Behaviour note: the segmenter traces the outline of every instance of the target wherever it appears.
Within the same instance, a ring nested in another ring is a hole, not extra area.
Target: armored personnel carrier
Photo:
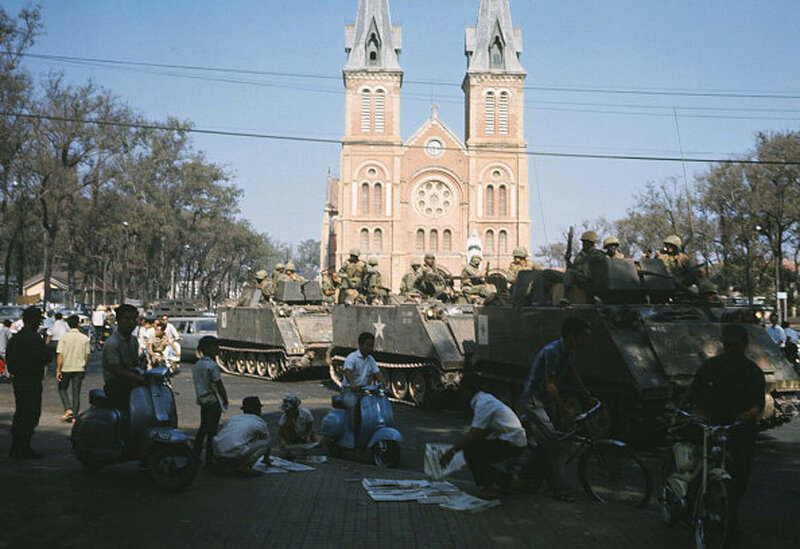
[[[762,420],[763,428],[789,421],[797,411],[800,378],[760,325],[761,311],[747,307],[724,307],[711,301],[681,300],[673,280],[658,259],[642,260],[637,267],[631,260],[615,259],[606,262],[592,276],[597,302],[589,305],[554,306],[551,296],[560,293],[551,289],[554,271],[522,271],[514,288],[511,305],[476,307],[476,344],[473,362],[477,373],[496,384],[515,405],[521,393],[521,386],[538,351],[549,342],[560,337],[561,323],[568,317],[582,318],[589,323],[592,333],[589,346],[575,355],[575,366],[590,391],[604,402],[607,413],[604,427],[618,437],[634,439],[657,434],[662,426],[663,406],[679,401],[702,362],[722,351],[721,332],[724,323],[739,323],[747,326],[750,342],[747,355],[765,372],[767,385],[766,406]],[[567,407],[579,407],[579,398],[567,395]]]
[[[239,305],[218,308],[217,332],[221,342],[220,351],[220,366],[227,373],[269,380],[285,379],[311,368],[323,368],[327,367],[326,352],[331,343],[332,327],[331,308],[324,304],[319,284],[315,281],[305,282],[284,281],[278,284],[273,301],[263,302],[259,288],[246,288]]]
[[[333,343],[330,352],[330,376],[337,384],[341,383],[343,366],[346,356],[357,348],[357,339],[361,332],[375,333],[375,358],[390,388],[390,393],[393,400],[415,405],[423,405],[436,395],[459,386],[462,374],[465,354],[474,343],[474,319],[471,305],[448,304],[437,301],[430,301],[418,304],[337,306],[333,312]]]

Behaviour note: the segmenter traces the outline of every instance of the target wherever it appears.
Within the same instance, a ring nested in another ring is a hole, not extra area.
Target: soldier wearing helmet
[[[341,285],[339,278],[334,268],[330,268],[322,272],[321,277],[321,283],[320,285],[323,296],[323,301],[330,304],[337,302],[337,293]]]
[[[663,262],[668,272],[675,277],[678,282],[687,286],[695,282],[695,269],[689,256],[682,251],[682,240],[678,236],[673,234],[664,238],[663,243],[663,249],[657,254],[657,258]]]
[[[592,280],[591,276],[593,267],[606,261],[606,255],[596,247],[598,236],[594,231],[585,231],[580,238],[582,246],[574,261],[568,267],[564,279],[564,289],[568,299],[574,303],[588,303],[593,295]]]
[[[542,270],[541,266],[528,258],[528,250],[524,247],[518,247],[512,251],[513,259],[507,270],[508,272],[507,281],[513,284],[517,277],[519,272],[523,270]]]
[[[359,258],[360,254],[360,249],[354,248],[349,250],[349,258],[341,267],[339,271],[339,277],[341,280],[341,288],[345,290],[343,294],[340,291],[340,298],[343,297],[345,303],[352,304],[359,300],[361,296],[362,282],[366,268],[366,264]]]
[[[284,272],[284,263],[279,262],[275,264],[274,272],[272,276],[273,288],[276,288],[278,283],[283,276]]]
[[[289,262],[285,265],[284,274],[284,280],[293,281],[303,283],[307,281],[304,278],[296,273],[296,268],[293,262]]]
[[[262,269],[256,272],[254,276],[255,278],[255,287],[259,288],[261,292],[261,302],[269,301],[274,292],[274,286],[273,279],[269,276],[267,271]]]
[[[463,269],[461,273],[461,288],[464,295],[472,302],[488,299],[496,294],[496,288],[491,284],[485,281],[485,278],[481,276],[480,267],[482,260],[481,255],[473,255],[468,264]]]
[[[445,299],[449,297],[448,293],[447,274],[436,265],[436,258],[431,252],[424,255],[424,261],[418,272],[418,276],[415,282],[415,287],[424,297]]]
[[[411,262],[411,268],[407,273],[403,275],[400,286],[400,295],[412,300],[420,294],[415,286],[416,279],[419,277],[419,272],[422,262],[418,259],[413,259]]]
[[[619,251],[620,243],[616,236],[609,236],[604,239],[603,244],[603,249],[606,256],[610,259],[623,259],[625,256]]]
[[[381,304],[385,302],[389,294],[389,289],[383,285],[383,276],[378,266],[379,262],[375,256],[369,258],[367,266],[363,277],[362,290],[368,304]]]

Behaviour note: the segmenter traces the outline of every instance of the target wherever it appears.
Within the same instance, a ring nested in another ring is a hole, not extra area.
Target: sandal
[[[67,410],[61,418],[62,421],[68,422],[74,418],[74,414],[73,414],[72,410]]]

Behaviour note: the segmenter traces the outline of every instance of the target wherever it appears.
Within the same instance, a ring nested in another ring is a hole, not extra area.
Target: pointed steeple
[[[402,40],[402,28],[398,26],[392,26],[389,9],[388,0],[359,0],[358,12],[355,25],[347,25],[345,31],[345,50],[349,57],[344,71],[376,70],[381,71],[401,71],[398,57],[401,50]]]
[[[466,31],[465,50],[468,60],[468,72],[497,72],[521,74],[525,74],[525,70],[520,63],[519,57],[522,52],[522,31],[513,27],[509,4],[509,0],[480,0],[478,19],[475,27],[468,27]]]

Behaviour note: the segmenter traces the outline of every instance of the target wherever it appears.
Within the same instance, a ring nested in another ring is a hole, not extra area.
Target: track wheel
[[[421,371],[417,370],[412,372],[409,377],[408,392],[413,403],[419,406],[423,405],[428,395],[428,383],[425,374]]]
[[[246,360],[246,356],[243,352],[236,355],[235,363],[236,365],[236,371],[240,374],[245,374],[247,371]]]
[[[282,368],[281,359],[277,354],[273,354],[269,356],[267,363],[267,378],[271,380],[275,380],[280,375]]]
[[[399,400],[405,399],[408,394],[409,388],[409,383],[407,374],[402,368],[389,372],[390,378],[390,386],[392,395]]]
[[[254,355],[249,355],[246,360],[246,370],[248,374],[252,375],[256,375],[257,369],[257,361]]]
[[[259,355],[256,361],[256,372],[258,376],[263,377],[267,376],[268,364],[268,360],[264,355]]]

